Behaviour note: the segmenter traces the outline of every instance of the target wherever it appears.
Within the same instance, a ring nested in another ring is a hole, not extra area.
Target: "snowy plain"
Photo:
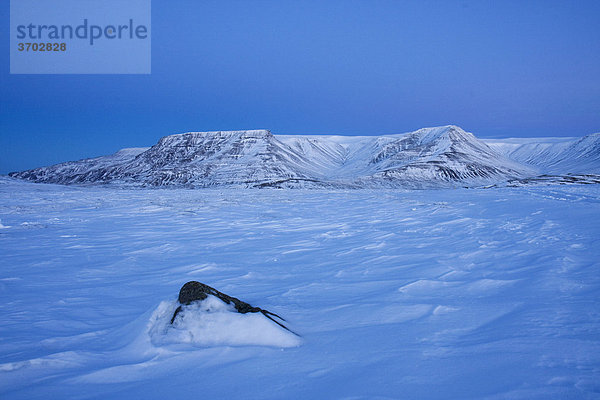
[[[440,190],[364,190],[128,189],[30,184],[0,177],[0,399],[101,399],[217,397],[231,399],[507,399],[600,398],[600,185]],[[236,314],[210,303],[207,324],[168,325],[181,286],[189,280],[198,280],[230,295],[283,316],[299,339],[257,314]]]

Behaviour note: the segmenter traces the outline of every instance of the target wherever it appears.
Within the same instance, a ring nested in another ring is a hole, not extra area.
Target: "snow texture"
[[[327,398],[432,399],[503,399],[600,398],[600,249],[599,245],[600,185],[406,191],[400,190],[342,190],[126,189],[32,184],[6,178],[0,178],[0,255],[0,399],[153,399],[199,397],[239,399]],[[169,326],[180,285],[191,280],[202,281],[229,294],[279,314],[301,338],[290,334],[259,314],[239,315],[213,299],[190,307]]]

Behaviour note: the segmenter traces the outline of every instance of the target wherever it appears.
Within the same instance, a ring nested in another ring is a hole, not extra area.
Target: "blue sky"
[[[267,129],[276,134],[318,134],[375,135],[406,132],[427,126],[456,124],[480,137],[579,136],[600,131],[600,2],[596,1],[284,1],[241,1],[153,0],[152,5],[152,75],[9,75],[9,40],[0,42],[0,174],[66,161],[111,153],[121,148],[153,145],[161,136],[189,131]],[[0,25],[1,36],[8,38],[9,1],[3,1],[0,10],[4,23]]]

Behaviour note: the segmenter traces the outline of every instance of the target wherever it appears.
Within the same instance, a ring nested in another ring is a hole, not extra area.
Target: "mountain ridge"
[[[600,166],[600,134],[586,136],[577,140],[537,146],[531,140],[520,143],[499,140],[479,139],[454,124],[439,127],[423,128],[409,133],[377,136],[274,135],[268,130],[193,132],[180,133],[163,137],[152,147],[123,149],[111,155],[58,164],[9,174],[11,177],[45,183],[74,184],[111,184],[158,187],[163,186],[191,187],[234,186],[249,187],[384,187],[417,188],[475,186],[528,178],[546,171],[556,172],[561,166],[571,172],[579,172],[559,156],[564,152],[589,170]]]

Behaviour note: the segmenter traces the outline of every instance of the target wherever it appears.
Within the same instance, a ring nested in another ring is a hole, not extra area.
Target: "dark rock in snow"
[[[174,322],[178,314],[182,311],[182,307],[190,304],[196,301],[201,301],[212,295],[218,298],[227,304],[233,304],[237,312],[244,314],[249,312],[254,313],[260,312],[261,313],[274,322],[285,329],[295,334],[289,328],[272,318],[275,317],[283,321],[286,320],[274,313],[262,309],[258,307],[254,307],[249,304],[238,299],[227,295],[205,284],[195,281],[190,281],[183,285],[180,291],[178,300],[181,305],[176,309],[171,320],[171,324]]]

